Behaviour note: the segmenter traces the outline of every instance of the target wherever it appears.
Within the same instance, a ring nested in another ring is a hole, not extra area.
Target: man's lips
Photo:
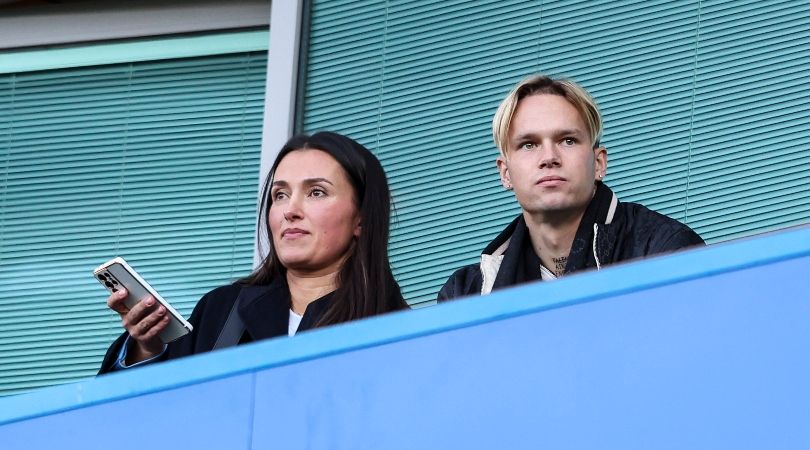
[[[305,235],[310,234],[308,231],[296,228],[291,228],[283,230],[281,234],[282,238],[292,238],[292,239],[300,237]]]
[[[558,176],[550,175],[552,176],[545,176],[539,179],[535,184],[544,187],[552,187],[557,186],[567,181],[565,178]]]

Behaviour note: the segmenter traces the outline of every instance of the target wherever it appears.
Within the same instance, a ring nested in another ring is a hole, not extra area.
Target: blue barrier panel
[[[154,448],[170,448],[227,449],[250,448],[250,436],[252,424],[254,375],[245,374],[123,399],[118,401],[100,402],[92,406],[8,424],[0,428],[0,448],[6,449],[85,448],[141,450],[146,446]],[[139,383],[148,384],[148,378],[143,378]]]
[[[62,448],[312,448],[380,449],[443,448],[810,448],[810,295],[810,227],[614,267],[598,272],[496,292],[490,296],[381,317],[149,367],[0,400],[0,445],[3,449]]]

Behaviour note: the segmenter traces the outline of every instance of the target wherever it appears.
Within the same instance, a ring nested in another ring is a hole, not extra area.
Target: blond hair
[[[579,113],[585,123],[593,148],[598,148],[602,133],[602,119],[596,102],[584,88],[572,80],[563,78],[555,79],[540,74],[529,77],[520,82],[504,99],[499,106],[493,119],[492,130],[495,143],[502,155],[506,154],[508,135],[514,113],[520,101],[528,96],[542,94],[557,95],[566,99]]]

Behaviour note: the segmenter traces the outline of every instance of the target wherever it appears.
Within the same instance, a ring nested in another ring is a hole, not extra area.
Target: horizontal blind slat
[[[251,269],[267,52],[252,53],[26,73],[0,79],[0,160],[2,187],[0,223],[0,395],[95,375],[105,348],[122,331],[119,318],[105,307],[106,292],[91,275],[93,268],[114,256],[122,255],[186,317],[204,292],[248,273]]]

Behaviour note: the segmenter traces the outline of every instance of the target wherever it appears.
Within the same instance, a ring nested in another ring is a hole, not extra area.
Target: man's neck
[[[319,274],[314,275],[296,272],[292,270],[288,270],[286,276],[291,298],[291,307],[294,312],[300,315],[303,315],[309,303],[335,290],[336,287],[335,282],[337,273]]]
[[[573,241],[584,213],[584,208],[580,211],[571,213],[560,213],[552,215],[546,214],[530,214],[524,211],[524,217],[530,236],[533,249],[543,265],[554,273],[558,277],[563,276]]]

